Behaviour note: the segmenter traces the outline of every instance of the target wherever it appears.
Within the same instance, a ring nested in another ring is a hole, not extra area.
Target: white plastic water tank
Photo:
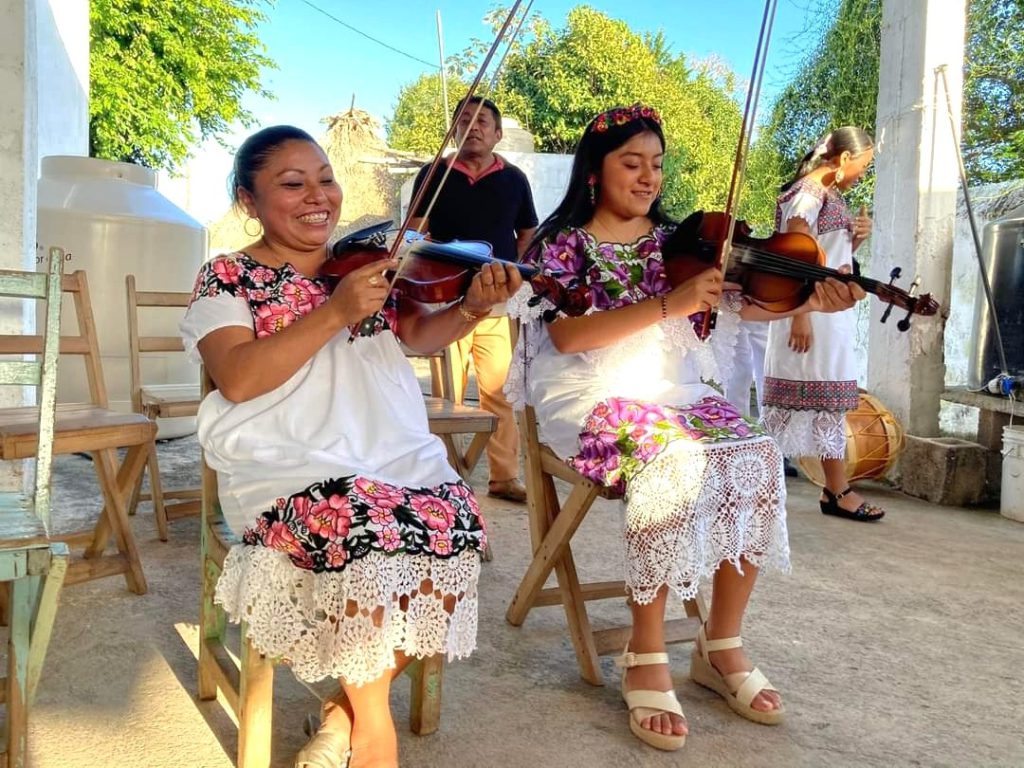
[[[134,273],[139,291],[191,291],[199,267],[207,255],[207,230],[157,191],[155,171],[141,166],[77,156],[50,156],[42,159],[38,193],[37,243],[43,251],[56,244],[67,250],[66,274],[82,268],[87,274],[110,407],[125,411],[131,411],[128,335],[125,276]],[[142,380],[147,384],[198,383],[198,367],[187,362],[183,353],[148,353],[142,356]],[[90,398],[82,360],[64,356],[59,369],[58,396],[59,402],[84,402]],[[182,308],[154,308],[142,310],[139,318],[141,335],[177,336]],[[194,417],[161,421],[159,437],[173,437],[191,433],[195,430]],[[65,297],[61,321],[74,328],[74,312],[70,297]]]

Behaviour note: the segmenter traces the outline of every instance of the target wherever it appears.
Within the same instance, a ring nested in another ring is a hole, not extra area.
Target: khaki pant
[[[512,408],[504,396],[503,389],[510,365],[512,352],[508,317],[490,317],[480,321],[472,332],[451,346],[451,363],[453,368],[455,389],[454,398],[457,403],[462,401],[468,381],[469,362],[472,357],[478,385],[481,408],[498,416],[497,428],[488,441],[486,450],[489,466],[490,481],[505,481],[519,478],[519,448],[518,433]]]

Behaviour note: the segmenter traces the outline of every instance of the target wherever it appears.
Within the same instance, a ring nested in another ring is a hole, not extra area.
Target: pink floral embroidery
[[[260,306],[255,310],[254,316],[256,337],[262,338],[273,334],[288,326],[297,319],[297,315],[285,305],[268,303]]]
[[[455,510],[447,501],[434,497],[422,495],[411,497],[410,505],[419,515],[429,528],[443,532],[448,530],[454,522]]]
[[[436,554],[443,556],[449,556],[452,552],[452,541],[449,535],[443,532],[430,533],[429,543],[430,549]]]
[[[322,289],[307,278],[296,276],[293,280],[285,284],[282,289],[282,295],[288,305],[296,314],[301,316],[307,314],[321,304],[326,298],[326,294]]]
[[[396,520],[392,512],[393,507],[389,508],[381,507],[371,507],[368,513],[369,521],[375,525],[386,526],[391,524]]]
[[[340,568],[346,561],[348,557],[347,553],[342,544],[335,542],[331,542],[327,547],[325,551],[327,565],[332,568]]]
[[[298,540],[284,522],[276,522],[271,524],[263,537],[264,545],[268,548],[283,552],[289,555],[300,555],[304,554],[303,550]]]
[[[335,494],[312,505],[306,513],[304,520],[305,525],[313,535],[319,535],[329,539],[343,538],[348,534],[350,527],[353,510],[347,497]]]
[[[242,272],[242,268],[235,259],[228,257],[215,259],[211,265],[213,271],[219,280],[224,283],[233,284],[239,283]]]
[[[378,541],[382,549],[386,552],[390,552],[399,548],[402,543],[401,533],[397,528],[391,527],[387,527],[378,532]]]
[[[366,478],[360,478],[355,481],[354,486],[358,493],[369,503],[384,509],[392,509],[403,502],[404,496],[401,490]]]

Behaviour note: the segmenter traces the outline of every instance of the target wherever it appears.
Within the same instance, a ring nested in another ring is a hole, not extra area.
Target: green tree
[[[270,95],[260,87],[260,68],[274,66],[253,30],[265,17],[259,10],[262,0],[91,0],[90,101],[90,155],[172,170],[189,156],[189,146],[224,132],[234,120],[249,126],[253,118],[241,105],[242,96],[249,91]]]
[[[767,120],[763,123],[751,162],[762,184],[752,183],[747,217],[764,226],[770,224],[774,213],[774,197],[780,183],[792,176],[802,155],[830,128],[846,124],[859,125],[874,134],[880,64],[882,0],[827,0],[819,5],[819,16],[835,20],[821,31],[818,43],[809,50],[794,78],[776,99]],[[1024,0],[969,0],[965,46],[963,128],[962,149],[970,183],[1005,181],[1024,177]],[[869,201],[873,193],[873,177],[869,175],[852,193],[854,205]]]
[[[447,129],[447,120],[451,115],[445,111],[440,72],[420,76],[417,80],[401,89],[392,118],[386,122],[388,144],[395,149],[426,154],[434,154]],[[468,86],[457,77],[448,75],[449,110],[453,110],[459,98],[468,90]]]
[[[638,35],[625,24],[583,5],[570,11],[563,28],[556,28],[542,18],[534,17],[527,26],[528,33],[511,50],[493,98],[507,115],[513,116],[532,132],[541,152],[572,152],[586,124],[594,115],[613,106],[643,101],[657,108],[662,113],[669,149],[666,161],[665,202],[677,216],[696,208],[724,205],[741,115],[733,95],[736,83],[731,72],[717,62],[692,63],[669,52],[661,34]],[[424,113],[436,97],[438,76],[424,76],[403,91],[389,126],[389,137],[400,140],[399,149],[434,149],[440,139],[443,122],[435,120],[431,129]],[[474,70],[487,43],[478,40],[465,53],[452,59],[453,70],[464,78]],[[499,8],[486,18],[493,24],[505,15]]]

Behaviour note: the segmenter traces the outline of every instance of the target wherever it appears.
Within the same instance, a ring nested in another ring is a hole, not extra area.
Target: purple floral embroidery
[[[678,407],[621,398],[610,398],[597,404],[590,413],[579,436],[580,452],[570,459],[569,463],[574,469],[595,482],[610,487],[618,494],[623,494],[627,483],[671,442],[681,439],[710,442],[741,439],[765,434],[762,428],[742,416],[735,407],[722,398],[711,396],[691,405]]]
[[[192,302],[201,297],[213,297],[223,294],[244,298],[248,303],[253,315],[254,330],[257,338],[263,338],[279,331],[323,304],[329,297],[333,288],[330,279],[301,275],[289,263],[277,269],[260,264],[243,252],[218,257],[204,264],[197,277],[192,297]],[[374,315],[373,336],[388,328],[397,333],[397,300],[393,293],[380,313]]]
[[[471,490],[462,482],[446,483],[433,488],[406,489],[365,478],[349,476],[316,483],[287,499],[279,498],[273,508],[262,513],[254,525],[243,532],[243,544],[262,546],[284,552],[297,567],[316,572],[343,570],[347,563],[374,551],[389,553],[401,551],[411,554],[431,553],[441,557],[451,557],[467,549],[482,551],[486,543],[486,532],[477,502]]]
[[[660,247],[670,231],[667,227],[657,227],[651,234],[629,244],[599,243],[584,229],[568,229],[561,232],[528,259],[533,264],[539,264],[544,273],[554,278],[569,290],[583,288],[589,291],[592,307],[597,310],[612,309],[666,293],[670,290]]]

